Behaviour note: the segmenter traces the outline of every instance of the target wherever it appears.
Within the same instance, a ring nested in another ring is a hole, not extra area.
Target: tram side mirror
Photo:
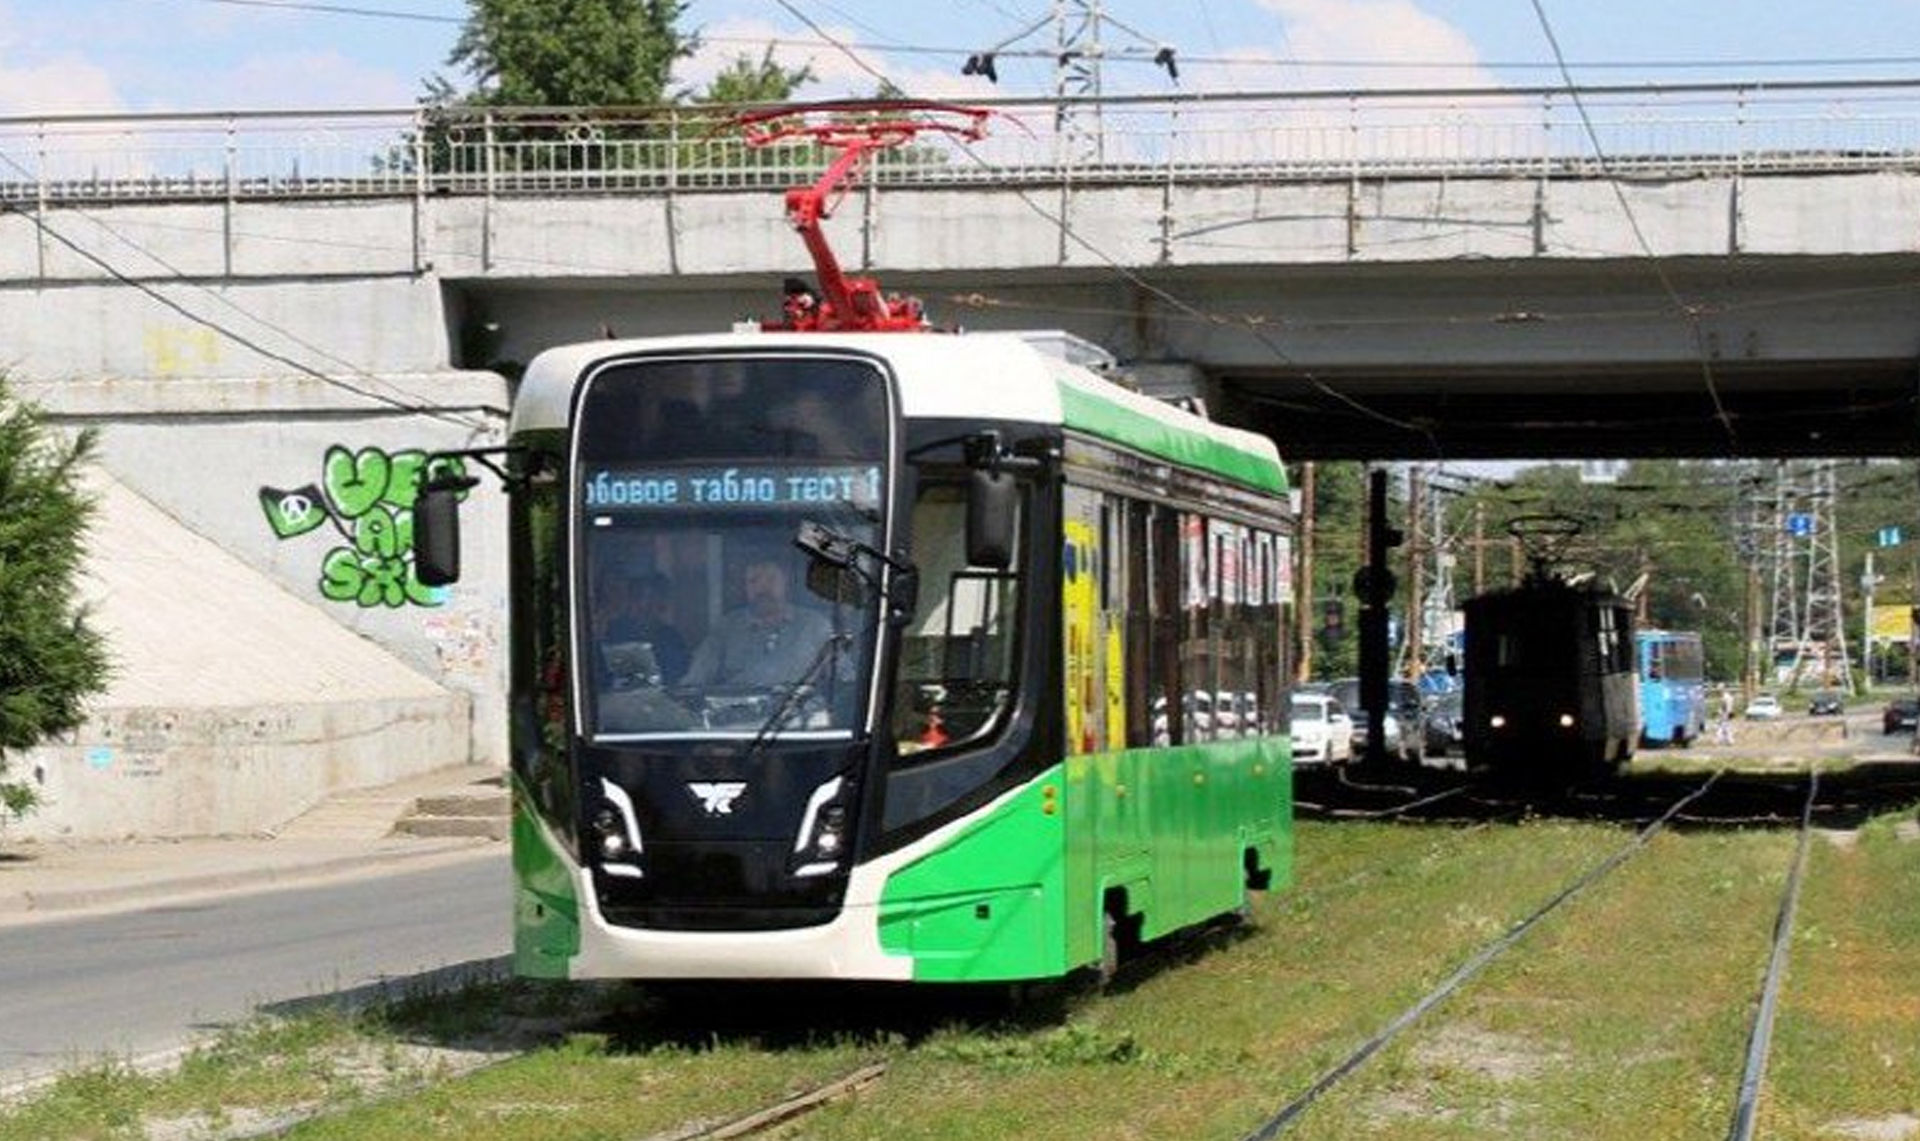
[[[891,581],[887,599],[888,620],[896,626],[908,624],[915,612],[918,602],[918,574],[916,570],[908,569],[896,572]]]
[[[458,509],[461,494],[477,484],[478,480],[462,475],[446,474],[432,477],[421,487],[414,506],[413,525],[413,547],[416,577],[422,585],[433,587],[449,585],[458,581],[461,575]]]
[[[967,503],[966,526],[967,558],[969,565],[1004,570],[1011,567],[1017,497],[1017,486],[1012,476],[1002,471],[977,469],[972,472]]]

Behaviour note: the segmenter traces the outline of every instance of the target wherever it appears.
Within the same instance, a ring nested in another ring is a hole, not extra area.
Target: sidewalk
[[[338,877],[470,859],[507,859],[507,845],[492,837],[395,835],[394,827],[422,799],[499,794],[502,771],[492,766],[462,766],[441,770],[387,786],[338,794],[270,834],[182,839],[63,843],[0,840],[0,925],[175,901],[202,895],[244,892]]]

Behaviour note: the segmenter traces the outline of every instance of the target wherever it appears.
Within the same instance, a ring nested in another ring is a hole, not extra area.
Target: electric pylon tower
[[[1102,0],[1052,0],[1048,14],[985,51],[971,54],[961,72],[966,75],[978,75],[998,83],[997,55],[1049,25],[1053,25],[1054,91],[1056,99],[1055,133],[1062,161],[1097,163],[1104,158],[1104,135],[1100,99],[1103,92],[1103,62],[1109,59],[1145,59],[1164,69],[1173,81],[1179,78],[1174,48],[1151,38],[1104,12]],[[1102,38],[1107,27],[1119,30],[1136,42],[1115,48]]]
[[[1446,484],[1437,473],[1429,480],[1423,522],[1427,544],[1421,551],[1427,558],[1426,587],[1422,594],[1420,615],[1422,659],[1419,664],[1421,677],[1445,670],[1458,620],[1454,578],[1461,528],[1447,526],[1449,500],[1464,489]]]
[[[1804,638],[1804,627],[1795,538],[1792,530],[1802,525],[1795,520],[1805,492],[1793,481],[1793,470],[1787,461],[1775,461],[1771,530],[1772,542],[1768,545],[1766,570],[1770,585],[1766,643],[1767,659],[1760,672],[1768,685],[1780,682],[1779,667],[1783,661],[1797,667]],[[1791,679],[1797,681],[1797,671]]]
[[[1101,36],[1103,17],[1101,0],[1054,0],[1052,14],[1056,29],[1057,62],[1055,75],[1056,127],[1061,146],[1070,151],[1074,160],[1098,163],[1104,156],[1104,133],[1098,99],[1102,93]],[[1094,101],[1086,104],[1075,104],[1076,98]]]
[[[1791,688],[1808,679],[1852,691],[1853,682],[1842,614],[1841,578],[1836,517],[1837,476],[1831,461],[1812,462],[1777,461],[1771,566],[1772,596],[1769,611],[1769,648],[1774,664],[1788,666],[1784,681]]]

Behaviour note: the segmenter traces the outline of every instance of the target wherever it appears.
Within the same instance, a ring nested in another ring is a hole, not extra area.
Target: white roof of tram
[[[1207,452],[1229,451],[1260,467],[1271,465],[1284,488],[1277,449],[1267,437],[1218,424],[1115,383],[1086,368],[1035,346],[1031,338],[1015,333],[805,333],[748,331],[715,334],[585,342],[547,349],[534,358],[521,381],[512,416],[512,431],[566,427],[578,378],[600,364],[646,355],[811,352],[842,350],[884,359],[897,377],[903,414],[910,418],[994,419],[1047,424],[1077,424],[1093,409],[1103,425],[1116,416],[1134,430],[1120,434],[1152,441],[1141,449],[1185,460],[1188,449],[1164,446],[1164,438],[1183,439]]]

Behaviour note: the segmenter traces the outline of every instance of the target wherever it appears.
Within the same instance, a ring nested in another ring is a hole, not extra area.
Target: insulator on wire
[[[970,54],[962,69],[962,74],[967,76],[978,75],[985,77],[990,82],[997,83],[997,72],[995,64],[995,54],[991,52]]]

